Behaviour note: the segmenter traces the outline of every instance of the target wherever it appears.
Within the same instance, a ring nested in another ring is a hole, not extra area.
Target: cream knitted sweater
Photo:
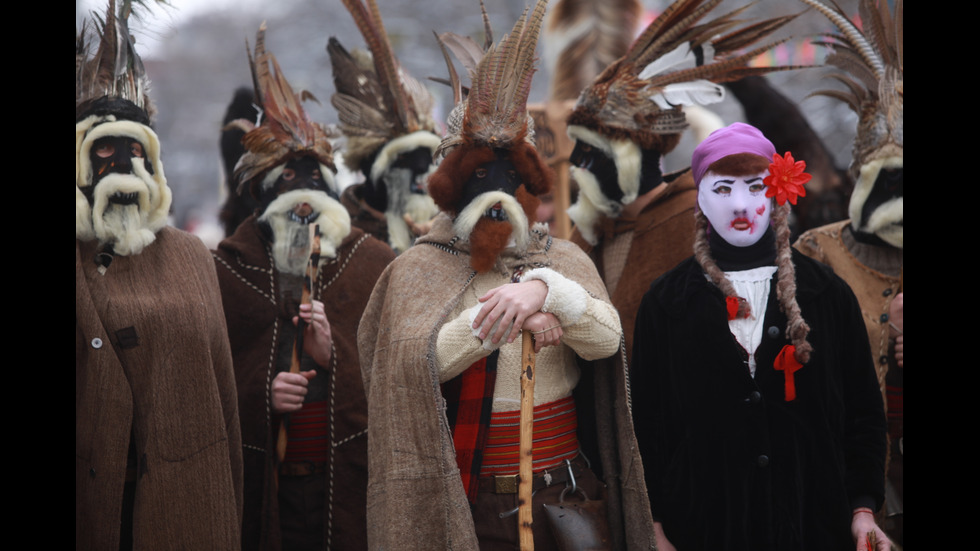
[[[595,298],[576,282],[549,268],[539,268],[526,272],[521,281],[540,280],[548,285],[548,293],[542,311],[554,314],[561,323],[563,332],[560,345],[543,348],[536,356],[534,404],[539,405],[569,396],[577,384],[580,374],[575,359],[576,354],[587,360],[606,358],[616,353],[620,344],[621,325],[615,308],[609,303]],[[522,351],[520,338],[509,344],[503,340],[495,346],[489,336],[485,341],[478,338],[480,328],[472,329],[471,325],[481,307],[478,299],[492,289],[510,282],[506,276],[492,270],[474,278],[450,319],[440,329],[436,350],[436,360],[441,382],[452,379],[478,360],[488,355],[499,346],[493,412],[520,410],[520,377],[522,365]]]

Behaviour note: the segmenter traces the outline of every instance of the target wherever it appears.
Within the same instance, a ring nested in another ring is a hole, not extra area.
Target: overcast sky
[[[147,25],[143,25],[139,22],[131,22],[132,28],[140,43],[138,50],[141,56],[148,59],[153,58],[162,38],[166,37],[176,32],[176,28],[187,18],[208,12],[232,9],[246,10],[267,0],[167,0],[168,6],[151,5],[150,9],[152,14],[145,17]],[[76,23],[93,10],[102,13],[107,5],[107,0],[77,0],[76,5]]]

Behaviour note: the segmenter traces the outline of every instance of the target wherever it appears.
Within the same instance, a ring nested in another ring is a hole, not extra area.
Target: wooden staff
[[[304,279],[301,300],[301,304],[310,304],[312,299],[312,289],[316,282],[320,253],[320,233],[318,225],[309,225],[311,250]],[[303,336],[306,325],[302,317],[299,316],[296,335],[293,348],[290,369],[290,373],[299,373],[300,369],[303,350]],[[280,425],[277,444],[277,451],[278,463],[282,462],[285,456],[288,440],[285,419]]]
[[[534,547],[532,527],[533,460],[532,453],[533,432],[534,384],[535,355],[533,335],[529,330],[522,330],[521,406],[520,412],[519,469],[519,485],[518,489],[519,505],[518,511],[520,548],[524,551],[533,551]]]

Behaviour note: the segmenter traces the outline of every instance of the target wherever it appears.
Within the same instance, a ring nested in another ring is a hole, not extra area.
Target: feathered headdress
[[[441,153],[463,144],[484,146],[496,149],[508,149],[534,135],[527,113],[527,101],[534,72],[535,52],[548,0],[539,0],[530,14],[526,8],[510,33],[494,45],[487,15],[481,0],[481,7],[487,32],[487,45],[482,49],[471,39],[451,33],[437,35],[450,71],[450,78],[457,104],[449,122],[449,133],[440,147]],[[471,79],[471,84],[465,99],[461,98],[459,79],[448,57],[447,49],[453,52],[467,70]]]
[[[348,52],[334,37],[330,38],[327,48],[332,63],[334,80],[337,91],[330,100],[338,112],[341,130],[347,137],[344,162],[353,170],[358,170],[363,160],[369,157],[382,146],[396,138],[420,131],[437,132],[435,122],[431,115],[434,99],[426,88],[402,69],[391,47],[375,0],[367,0],[367,5],[361,0],[342,0],[353,17],[370,51],[370,58],[360,51]]]
[[[552,76],[549,93],[549,100],[575,100],[600,72],[625,54],[631,46],[636,33],[643,9],[639,0],[560,0],[553,4],[545,20],[543,49],[545,66]]]
[[[328,133],[322,125],[311,121],[302,106],[302,101],[316,98],[308,92],[295,93],[282,73],[275,56],[265,50],[266,25],[264,21],[257,33],[254,55],[246,42],[256,99],[261,103],[260,123],[258,127],[251,121],[239,119],[231,123],[247,132],[241,141],[247,151],[238,162],[235,171],[235,178],[239,183],[238,192],[243,194],[246,185],[255,195],[256,187],[269,170],[295,158],[311,156],[335,174],[336,170],[333,160],[333,152]],[[323,174],[325,180],[331,175]]]
[[[610,138],[631,140],[644,149],[654,149],[666,154],[675,147],[686,124],[681,105],[717,103],[724,98],[724,89],[718,84],[746,77],[794,67],[748,67],[749,60],[786,40],[774,41],[747,51],[743,50],[762,39],[793,19],[795,15],[772,18],[731,30],[742,22],[737,19],[747,6],[699,24],[722,0],[677,0],[655,19],[637,39],[627,54],[607,67],[580,96],[567,124],[582,126]]]
[[[150,126],[154,110],[148,94],[149,84],[142,61],[137,53],[127,23],[133,7],[131,0],[125,0],[118,11],[114,0],[109,0],[104,22],[92,25],[86,21],[76,35],[76,191],[76,237],[87,241],[96,235],[93,219],[93,207],[85,193],[91,193],[93,182],[93,168],[89,157],[91,149],[98,139],[111,136],[129,137],[142,144],[145,156],[153,170],[145,175],[150,189],[147,205],[142,206],[147,217],[144,229],[147,236],[140,244],[124,248],[117,245],[116,254],[135,253],[152,240],[152,234],[166,225],[172,199],[160,156],[160,140]],[[98,47],[94,55],[89,51],[92,41],[97,41]]]
[[[827,34],[827,40],[816,43],[832,50],[825,62],[839,70],[831,76],[846,85],[848,91],[826,90],[815,93],[844,101],[859,117],[851,173],[857,180],[859,168],[869,162],[890,157],[902,158],[903,152],[903,0],[896,0],[894,13],[890,12],[888,1],[862,0],[859,4],[859,14],[864,27],[863,31],[837,8],[831,8],[815,0],[802,0],[825,16],[841,30],[842,34]]]
[[[76,123],[92,114],[104,115],[111,113],[117,117],[139,122],[148,125],[153,113],[153,107],[148,95],[149,85],[142,62],[135,49],[134,41],[128,27],[128,18],[132,11],[132,1],[125,0],[117,13],[115,0],[109,0],[104,22],[93,24],[86,20],[76,35]],[[93,53],[91,48],[93,40],[98,42],[97,50]]]
[[[471,39],[448,32],[437,36],[449,69],[450,83],[457,103],[448,120],[448,132],[435,155],[446,155],[429,181],[429,193],[443,210],[454,213],[458,206],[461,184],[466,181],[479,164],[493,158],[497,151],[506,150],[520,175],[524,187],[532,195],[537,196],[549,192],[554,175],[533,145],[533,120],[527,112],[527,101],[534,71],[535,52],[548,0],[538,0],[532,11],[525,10],[509,34],[494,45],[486,11],[481,0],[481,7],[487,34],[486,45],[482,48]],[[470,74],[471,84],[464,98],[459,78],[449,57],[449,51],[453,52]]]

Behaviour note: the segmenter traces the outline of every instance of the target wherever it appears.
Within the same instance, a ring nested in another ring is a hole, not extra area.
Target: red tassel
[[[739,298],[737,297],[728,296],[726,299],[726,306],[728,318],[729,321],[734,320],[737,316],[739,304]]]
[[[785,382],[785,401],[791,401],[795,400],[796,396],[795,380],[794,373],[804,366],[795,359],[795,346],[791,345],[785,345],[774,360],[773,366],[775,370],[784,372]]]

